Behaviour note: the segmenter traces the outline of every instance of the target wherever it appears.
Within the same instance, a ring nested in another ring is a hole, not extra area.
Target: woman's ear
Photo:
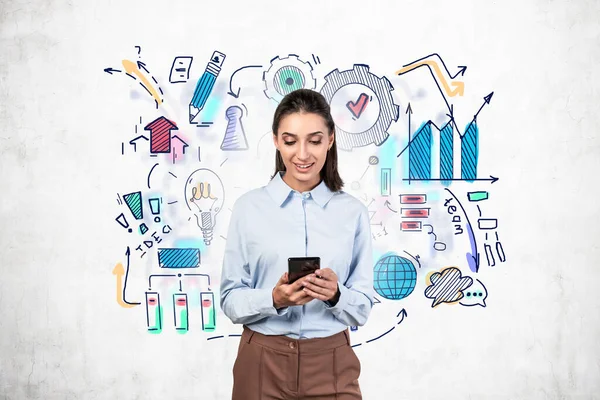
[[[331,149],[335,140],[335,132],[334,130],[330,136],[329,134],[329,141],[328,150],[332,150]]]

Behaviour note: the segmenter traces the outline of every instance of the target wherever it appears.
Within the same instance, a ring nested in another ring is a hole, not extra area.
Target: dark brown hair
[[[281,101],[275,111],[273,120],[272,129],[273,135],[277,136],[279,125],[282,119],[286,116],[295,113],[313,113],[322,117],[329,131],[329,135],[335,135],[335,124],[330,112],[330,107],[325,98],[319,93],[315,91],[307,89],[298,89],[287,94]],[[320,172],[321,178],[329,189],[334,192],[340,191],[344,184],[338,172],[337,153],[336,140],[328,151],[325,163]],[[276,150],[275,163],[275,171],[271,179],[280,171],[287,171],[279,150]]]

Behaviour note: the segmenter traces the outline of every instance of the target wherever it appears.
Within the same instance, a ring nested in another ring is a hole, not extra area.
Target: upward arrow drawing
[[[478,115],[486,104],[489,104],[491,100],[494,93],[495,92],[491,92],[491,93],[484,97],[484,101],[477,112],[474,116],[473,121],[477,122],[476,121]]]
[[[127,265],[126,270],[123,266],[121,262],[117,263],[112,272],[117,278],[116,285],[117,283],[117,302],[121,307],[125,308],[129,308],[134,307],[142,303],[136,302],[131,303],[126,300],[126,289],[129,269],[130,263],[130,250],[129,245],[125,253],[127,260]],[[123,281],[123,275],[125,275],[124,282]]]
[[[173,149],[172,160],[175,164],[175,160],[180,158],[180,155],[185,154],[185,149],[190,146],[177,135],[173,135],[172,140],[172,145]]]
[[[406,112],[407,115],[408,113],[408,132],[409,144],[411,141],[411,116],[413,112],[411,108],[410,102],[409,101],[408,106]]]
[[[131,140],[129,143],[130,144],[134,147],[134,152],[138,151],[137,150],[137,141],[143,139],[147,141],[149,140],[148,138],[143,135],[141,135]]]
[[[150,130],[150,141],[151,153],[171,153],[171,130],[178,130],[177,125],[163,116],[162,116],[147,124],[144,128],[144,130]]]

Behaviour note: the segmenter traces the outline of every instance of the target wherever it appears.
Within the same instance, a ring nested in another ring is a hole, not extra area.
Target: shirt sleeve
[[[327,302],[325,304],[327,309],[331,311],[336,318],[348,326],[364,326],[370,313],[374,302],[373,283],[373,257],[370,224],[367,208],[363,206],[361,210],[355,236],[349,273],[347,280],[344,282],[338,282],[340,294],[338,302],[334,306],[330,306]]]
[[[276,309],[273,305],[272,288],[254,288],[252,282],[246,249],[245,236],[247,232],[244,227],[244,219],[245,211],[242,202],[238,199],[234,205],[228,231],[223,261],[220,288],[220,305],[224,313],[235,324],[250,324],[271,316],[283,315],[287,313],[287,307]]]

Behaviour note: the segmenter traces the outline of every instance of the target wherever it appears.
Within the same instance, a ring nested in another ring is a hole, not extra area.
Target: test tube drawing
[[[174,320],[175,328],[178,333],[187,333],[189,328],[188,313],[187,294],[183,293],[174,293],[173,296],[173,300]]]
[[[161,333],[162,329],[162,308],[160,304],[160,298],[158,292],[146,292],[146,302],[147,320],[147,324],[148,332],[153,334],[157,334]]]
[[[200,300],[202,312],[202,331],[213,332],[216,328],[216,315],[214,303],[214,294],[211,292],[200,292]]]
[[[382,196],[389,196],[391,193],[391,168],[382,168],[381,171],[381,190],[380,192]]]

